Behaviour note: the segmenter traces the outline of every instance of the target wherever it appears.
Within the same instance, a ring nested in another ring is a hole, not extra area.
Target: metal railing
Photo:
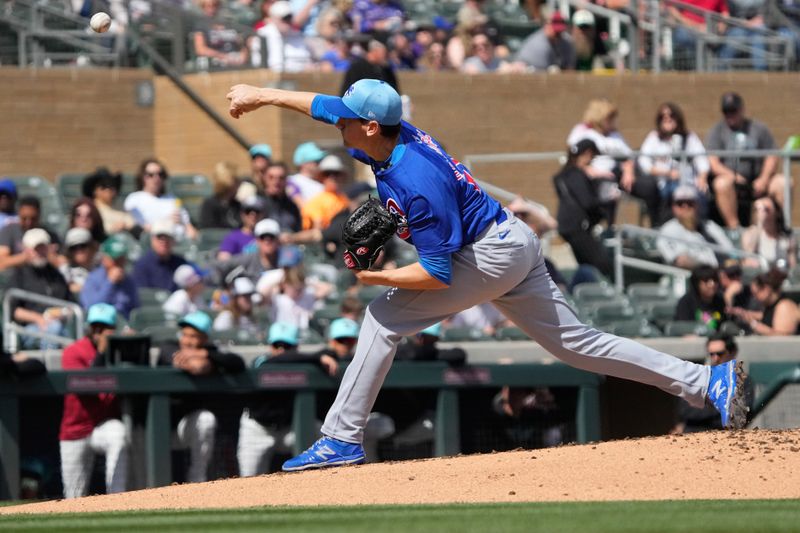
[[[16,353],[18,349],[18,335],[22,335],[35,338],[61,345],[69,345],[83,334],[84,328],[84,312],[80,305],[69,301],[54,298],[16,288],[11,288],[5,292],[3,300],[3,342],[5,352]],[[13,321],[12,310],[12,303],[19,300],[58,308],[69,309],[75,324],[75,337],[66,337],[46,332],[29,330]]]

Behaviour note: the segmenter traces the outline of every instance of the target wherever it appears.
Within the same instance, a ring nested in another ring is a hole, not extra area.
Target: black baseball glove
[[[346,267],[350,269],[363,270],[371,268],[377,260],[386,243],[395,233],[397,229],[397,224],[393,216],[374,198],[369,198],[366,202],[357,208],[346,221],[343,228],[342,239],[345,248],[344,259]]]

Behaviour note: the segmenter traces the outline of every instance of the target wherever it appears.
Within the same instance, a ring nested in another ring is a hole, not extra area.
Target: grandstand
[[[191,30],[203,17],[196,8],[180,9],[172,2],[151,0],[148,13],[129,11],[114,18],[129,21],[107,36],[86,32],[87,13],[75,13],[70,2],[9,1],[0,10],[0,107],[5,125],[0,130],[0,177],[13,181],[19,196],[34,195],[41,201],[42,224],[63,241],[85,177],[100,166],[122,174],[118,209],[133,190],[140,162],[155,155],[170,172],[165,192],[176,197],[198,227],[202,203],[214,194],[211,172],[220,160],[234,163],[242,174],[250,174],[249,146],[268,142],[275,160],[291,161],[295,146],[311,140],[323,149],[342,153],[337,131],[272,108],[237,122],[227,117],[226,93],[231,85],[241,83],[336,94],[342,75],[316,66],[305,72],[278,72],[260,65],[222,66],[198,58]],[[546,2],[569,18],[579,9],[587,9],[601,31],[605,49],[589,71],[464,74],[456,70],[398,69],[399,87],[411,98],[413,123],[431,132],[506,204],[519,194],[555,214],[559,202],[551,180],[563,162],[568,134],[590,99],[604,97],[618,103],[620,132],[635,149],[652,129],[657,104],[674,100],[684,109],[690,129],[702,137],[720,120],[719,97],[733,89],[745,98],[747,114],[768,125],[776,141],[779,170],[789,181],[800,172],[800,130],[790,111],[797,109],[797,26],[772,26],[753,30],[756,37],[727,36],[720,28],[745,28],[745,19],[702,12],[684,2],[631,2],[628,8],[615,11],[579,1]],[[556,422],[538,414],[522,421],[498,421],[492,405],[503,383],[492,376],[504,374],[493,366],[506,359],[530,372],[555,362],[516,327],[505,323],[491,331],[473,327],[443,328],[442,347],[464,347],[468,365],[490,365],[491,369],[441,371],[424,383],[436,410],[449,402],[476,416],[446,429],[465,452],[543,445],[546,425],[559,425],[564,442],[575,441],[591,426],[604,438],[664,433],[675,408],[670,399],[613,382],[602,384],[592,406],[598,416],[627,394],[648,403],[665,421],[645,427],[629,420],[615,420],[609,408],[585,427],[584,377],[554,383],[560,406]],[[640,201],[624,194],[615,223],[604,229],[603,242],[615,269],[611,277],[591,270],[590,281],[571,286],[578,266],[568,245],[553,231],[543,236],[550,256],[570,287],[567,299],[586,323],[615,335],[646,340],[648,344],[697,361],[704,359],[703,339],[711,331],[705,323],[675,319],[676,303],[686,293],[690,270],[664,263]],[[342,301],[349,295],[366,305],[383,290],[358,286],[337,258],[331,258],[318,243],[302,243],[304,265],[308,275],[334,287],[314,310],[300,343],[309,350],[322,347],[331,321],[340,315]],[[242,402],[218,381],[206,389],[184,379],[179,390],[221,395],[217,448],[212,477],[235,476],[236,433]],[[179,318],[161,309],[171,291],[153,287],[138,289],[140,306],[118,325],[149,336],[153,346],[176,339]],[[512,0],[489,0],[485,10],[510,58],[543,24]],[[422,31],[453,31],[462,1],[406,0],[404,30],[412,38]],[[251,362],[267,350],[265,335],[273,318],[269,305],[260,305],[253,316],[261,336],[238,330],[213,332],[212,341]],[[178,239],[174,251],[209,273],[226,229],[206,228],[194,239]],[[798,360],[791,341],[743,336],[742,355],[748,363],[758,363],[761,355],[781,364]],[[49,446],[36,446],[29,455],[51,474],[37,495],[58,496],[57,436],[48,432]],[[383,459],[418,457],[453,451],[442,440],[408,446],[386,439],[379,447]],[[797,424],[795,387],[790,384],[761,419],[763,425]],[[673,37],[680,26],[669,7],[703,16],[706,29],[691,29],[697,46],[678,53]],[[267,40],[253,28],[259,13],[240,13],[230,1],[223,4],[225,24],[247,38]],[[128,270],[152,246],[150,233],[123,232],[128,248]],[[218,315],[231,283],[209,281],[202,296],[213,319]],[[278,387],[303,388],[295,379],[311,379],[321,399],[329,388],[321,375],[301,370],[285,372]],[[10,297],[3,310],[4,348],[17,353],[20,328],[14,328]],[[800,304],[800,275],[795,248],[782,293]],[[759,266],[744,268],[745,284],[766,270],[766,263],[738,246],[719,259],[755,259]],[[60,379],[61,349],[29,351]],[[794,187],[790,187],[784,207],[787,223],[800,239]],[[32,403],[55,428],[60,410],[40,399]],[[419,388],[409,369],[393,382],[393,392]],[[68,335],[70,341],[82,337],[82,309],[77,305]],[[306,397],[292,405],[308,416],[315,397]],[[399,249],[397,262],[404,265],[416,259],[413,250]],[[234,385],[251,394],[257,387],[247,376]],[[38,429],[20,418],[21,436],[25,439]],[[368,40],[368,36],[346,33],[352,48]],[[761,53],[767,71],[754,71],[753,55]],[[759,392],[767,390],[774,375],[764,370]],[[165,390],[141,390],[130,393],[167,397]],[[731,60],[718,54],[727,45],[736,52]],[[458,394],[434,396],[456,383]],[[12,269],[0,272],[9,290]],[[159,482],[182,478],[169,472]],[[369,173],[356,166],[357,180]],[[47,395],[49,388],[39,385],[37,394]],[[0,368],[0,390],[6,378]]]

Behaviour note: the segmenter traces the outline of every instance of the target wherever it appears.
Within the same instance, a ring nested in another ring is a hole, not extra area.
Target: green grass
[[[752,501],[711,500],[698,501],[491,504],[467,505],[385,506],[289,508],[254,508],[242,510],[226,510],[133,512],[63,515],[0,516],[0,531],[86,531],[109,532],[226,531],[315,532],[380,533],[429,531],[462,533],[471,532],[629,532],[633,533],[662,532],[721,533],[798,531],[800,527],[800,500],[774,500]]]

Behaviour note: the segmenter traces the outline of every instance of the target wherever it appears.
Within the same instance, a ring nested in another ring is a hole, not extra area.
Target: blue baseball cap
[[[399,124],[402,116],[402,104],[400,96],[397,91],[384,81],[372,79],[363,79],[352,84],[341,98],[335,97],[325,97],[322,101],[323,107],[329,112],[339,117],[355,119],[359,118],[376,121],[380,124],[390,126]]]
[[[13,180],[7,178],[0,180],[0,194],[4,193],[17,198],[17,189],[15,184]]]
[[[271,159],[273,154],[271,146],[263,143],[254,145],[249,149],[249,155],[253,158],[259,156]]]
[[[295,346],[299,343],[299,331],[298,327],[292,324],[284,322],[276,322],[269,328],[267,343],[272,344],[279,342]]]
[[[348,318],[339,318],[331,322],[329,332],[329,339],[350,338],[358,338],[360,328],[358,323]]]
[[[437,337],[441,337],[441,323],[437,323],[433,325],[426,328],[419,332],[420,335],[428,335]]]
[[[211,332],[212,321],[209,315],[200,311],[195,311],[184,316],[178,323],[179,327],[190,327],[206,335],[207,335]]]
[[[299,247],[292,245],[285,245],[280,248],[278,255],[277,264],[278,268],[282,268],[293,267],[299,265],[303,262],[303,252]]]
[[[314,142],[305,142],[297,146],[293,155],[293,164],[296,166],[311,162],[318,162],[326,156],[326,152],[322,151]]]
[[[89,307],[87,317],[87,324],[102,324],[113,328],[116,327],[116,317],[117,315],[116,310],[112,305],[105,303],[97,303]]]

